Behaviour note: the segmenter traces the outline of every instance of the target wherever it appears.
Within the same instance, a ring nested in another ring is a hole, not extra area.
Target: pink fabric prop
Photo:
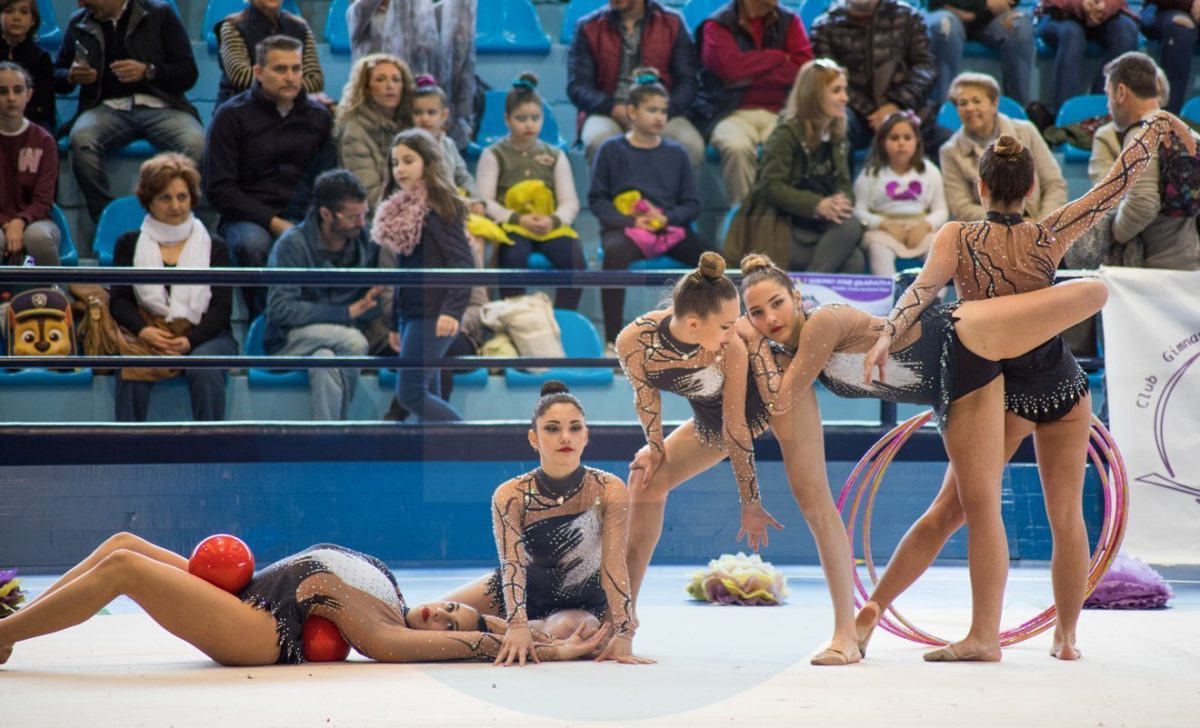
[[[1154,609],[1163,608],[1174,595],[1170,586],[1157,571],[1137,558],[1130,557],[1122,553],[1117,556],[1113,564],[1084,603],[1084,607],[1095,609]]]

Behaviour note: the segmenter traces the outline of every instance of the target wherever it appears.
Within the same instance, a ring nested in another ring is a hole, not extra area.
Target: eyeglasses
[[[343,221],[352,223],[365,222],[368,215],[367,210],[354,215],[350,215],[342,212],[334,212],[335,217]]]

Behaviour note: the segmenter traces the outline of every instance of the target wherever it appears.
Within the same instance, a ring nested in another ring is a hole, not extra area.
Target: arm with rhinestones
[[[828,363],[832,354],[856,319],[862,317],[870,318],[869,314],[847,305],[826,305],[813,310],[809,315],[800,334],[796,355],[788,365],[780,381],[778,397],[774,405],[768,404],[772,415],[783,414],[787,412],[809,394],[813,383]]]
[[[528,621],[526,610],[526,570],[528,558],[524,545],[523,516],[525,512],[523,500],[527,495],[521,488],[533,486],[533,478],[529,477],[509,481],[499,487],[493,497],[493,524],[501,571],[501,591],[510,627],[524,627]]]
[[[786,409],[780,396],[784,371],[777,362],[769,339],[759,331],[743,315],[735,325],[735,329],[747,349],[749,376],[753,378],[761,398],[771,414],[775,414]]]
[[[496,658],[504,638],[499,634],[474,632],[450,632],[418,630],[396,626],[370,639],[369,644],[357,645],[368,657],[379,662],[397,663],[466,660],[490,661]],[[554,661],[562,659],[556,644],[534,644],[539,661]]]
[[[755,466],[752,434],[746,420],[746,400],[748,380],[748,355],[742,339],[737,336],[731,336],[723,348],[723,374],[722,413],[723,426],[722,441],[734,471],[738,487],[740,502],[744,505],[759,502],[761,498],[758,487]]]
[[[662,411],[661,392],[647,380],[645,367],[646,351],[641,339],[648,326],[655,325],[649,319],[639,318],[624,328],[617,338],[616,344],[622,369],[634,392],[634,405],[648,444],[650,448],[660,454],[664,453],[664,438],[662,428]]]
[[[943,226],[936,235],[929,254],[917,278],[901,296],[883,325],[881,334],[893,340],[899,339],[919,318],[922,312],[937,299],[938,294],[953,277],[957,267],[960,248],[966,251],[959,238],[969,228],[985,228],[979,224],[965,225],[953,222]]]
[[[1144,125],[1127,140],[1121,153],[1106,175],[1080,198],[1051,213],[1042,220],[1042,225],[1053,234],[1048,243],[1052,263],[1056,265],[1078,237],[1097,222],[1103,215],[1118,204],[1125,194],[1139,179],[1158,149],[1163,139],[1172,132],[1171,123],[1166,116],[1159,116]]]
[[[637,623],[633,608],[633,597],[628,574],[627,565],[628,493],[623,482],[614,475],[607,473],[595,473],[604,488],[593,507],[602,508],[602,537],[601,578],[608,604],[607,619],[612,624],[612,636],[619,638],[633,638]]]

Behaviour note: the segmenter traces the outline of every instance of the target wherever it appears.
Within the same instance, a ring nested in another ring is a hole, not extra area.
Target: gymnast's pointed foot
[[[969,638],[962,641],[925,653],[924,660],[930,662],[949,662],[970,661],[993,662],[1001,660],[1002,653],[998,642],[987,644]]]
[[[7,645],[0,645],[0,665],[5,664],[11,655],[13,650],[13,644],[9,644]]]
[[[870,600],[864,604],[855,617],[855,624],[858,650],[863,659],[867,654],[867,647],[882,615],[881,607],[876,601]]]
[[[1068,636],[1056,629],[1050,655],[1058,660],[1072,661],[1080,659],[1082,655],[1075,644],[1075,637],[1073,634]]]
[[[811,658],[810,664],[817,666],[840,666],[861,662],[862,656],[854,642],[846,639],[840,639],[836,636],[827,647]]]

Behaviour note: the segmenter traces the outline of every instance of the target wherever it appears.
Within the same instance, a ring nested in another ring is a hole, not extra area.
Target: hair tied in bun
[[[429,74],[422,74],[417,76],[414,80],[415,85],[417,88],[421,88],[434,86],[438,86],[438,82],[436,78]]]
[[[568,386],[563,381],[552,379],[547,381],[541,386],[540,395],[543,396],[560,393],[569,393],[570,391]]]
[[[538,85],[538,78],[535,74],[528,72],[520,75],[518,78],[513,81],[512,86],[517,89],[523,89],[531,91],[535,90]]]
[[[1001,135],[994,144],[995,153],[999,156],[1006,159],[1013,158],[1021,154],[1024,149],[1023,144],[1016,138],[1010,135]]]

